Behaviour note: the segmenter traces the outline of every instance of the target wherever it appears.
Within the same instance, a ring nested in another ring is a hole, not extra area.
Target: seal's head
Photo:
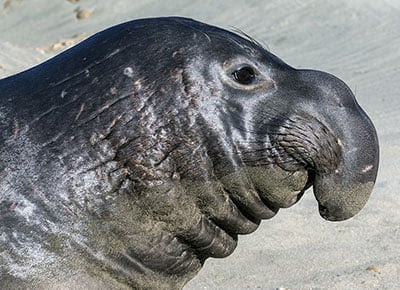
[[[352,92],[342,81],[331,75],[320,71],[293,69],[248,37],[243,38],[227,31],[181,19],[175,19],[194,34],[202,37],[202,45],[193,45],[194,51],[186,70],[186,90],[191,97],[201,99],[200,105],[196,107],[198,123],[207,134],[206,140],[215,175],[238,206],[248,214],[260,218],[270,218],[280,207],[288,207],[297,201],[308,187],[312,186],[318,202],[321,216],[331,221],[348,219],[360,211],[370,196],[377,175],[378,165],[378,140],[373,124],[357,103]],[[211,151],[217,147],[219,153]]]
[[[126,259],[146,260],[145,266],[166,273],[195,272],[206,257],[224,257],[232,253],[237,243],[237,234],[246,234],[255,230],[261,220],[273,217],[280,208],[289,207],[299,200],[307,188],[313,186],[322,217],[328,220],[343,220],[354,216],[365,204],[372,190],[378,167],[378,142],[374,126],[358,104],[349,88],[334,76],[318,71],[293,69],[253,40],[206,24],[183,18],[164,18],[138,22],[129,29],[129,39],[135,39],[124,51],[124,58],[129,60],[132,69],[128,71],[126,66],[108,65],[112,77],[123,71],[128,81],[122,84],[134,91],[134,97],[124,110],[139,112],[128,128],[114,129],[115,145],[122,137],[130,141],[117,149],[116,158],[130,171],[130,179],[135,181],[134,191],[140,194],[133,195],[135,210],[119,209],[124,215],[117,220],[134,220],[126,217],[127,213],[144,211],[150,218],[150,226],[131,236],[140,237],[133,248],[131,240],[126,244],[129,249]],[[158,236],[161,241],[148,239]],[[121,39],[117,32],[112,37]],[[177,251],[169,254],[170,248]]]

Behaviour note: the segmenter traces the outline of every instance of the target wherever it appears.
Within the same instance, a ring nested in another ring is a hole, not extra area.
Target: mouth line
[[[208,258],[211,257],[222,258],[230,255],[236,247],[239,234],[249,234],[256,230],[261,221],[261,219],[252,214],[250,209],[245,207],[241,202],[232,197],[227,190],[225,191],[229,194],[229,198],[242,216],[251,222],[257,225],[255,228],[247,232],[241,232],[239,228],[235,227],[231,227],[218,221],[211,216],[203,214],[201,220],[197,226],[192,237],[178,237],[181,241],[189,247],[202,263]],[[260,204],[262,201],[262,206],[271,211],[278,212],[275,208],[266,204],[260,198]]]
[[[273,217],[277,212],[279,210],[267,201],[262,199],[259,193],[255,187],[254,190],[257,194],[255,197],[259,199],[254,200],[247,204],[243,201],[236,198],[234,194],[232,194],[228,188],[224,187],[224,190],[228,195],[233,204],[235,205],[242,215],[246,217],[248,220],[253,221],[259,223],[263,219],[268,219]]]
[[[236,207],[241,214],[247,219],[254,223],[259,224],[261,221],[261,219],[251,214],[251,212],[242,205],[239,201],[234,198],[230,197],[230,199],[232,202]]]
[[[308,178],[306,184],[304,188],[304,191],[308,189],[312,186],[313,186],[316,176],[316,172],[315,169],[311,168],[306,168],[308,176]]]
[[[308,189],[312,187],[314,183],[315,177],[316,174],[314,170],[310,169],[308,169],[307,172],[308,177],[306,183],[303,188],[303,189],[298,192],[297,195],[297,199],[295,203],[300,200],[300,199]]]
[[[234,228],[230,228],[214,219],[210,216],[203,215],[201,222],[202,223],[201,227],[207,226],[212,232],[213,238],[205,239],[202,235],[209,235],[210,231],[206,233],[201,230],[195,240],[205,242],[207,239],[207,243],[201,245],[193,241],[194,240],[183,239],[183,241],[188,247],[192,248],[195,254],[202,263],[209,257],[225,257],[231,254],[236,246],[236,244],[233,249],[231,245],[220,252],[223,253],[216,256],[213,250],[215,244],[221,243],[221,237],[224,234],[230,237],[233,241],[237,242],[238,238],[238,235],[245,234],[250,234],[250,232],[242,233]],[[229,195],[230,199],[240,213],[248,220],[256,224],[260,224],[261,220],[266,218],[261,218],[254,215],[249,207],[244,206],[242,202]],[[278,212],[279,208],[273,205],[268,201],[262,198],[256,190],[260,201],[257,206],[261,206],[275,215]],[[302,195],[306,189],[305,188],[298,193]],[[230,192],[225,189],[228,194]],[[267,217],[272,218],[273,216]]]

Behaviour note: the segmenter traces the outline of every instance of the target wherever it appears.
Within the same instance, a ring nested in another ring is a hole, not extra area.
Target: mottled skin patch
[[[3,289],[81,289],[180,288],[200,270],[208,257],[226,257],[234,251],[239,234],[248,234],[256,230],[261,220],[273,217],[279,209],[293,205],[309,186],[313,186],[322,217],[329,220],[341,220],[351,217],[363,207],[371,192],[378,168],[378,143],[374,127],[345,84],[331,75],[316,71],[294,69],[264,49],[256,42],[224,30],[184,18],[157,18],[128,22],[101,32],[62,54],[32,69],[0,81],[0,278]],[[237,75],[251,78],[242,82]]]

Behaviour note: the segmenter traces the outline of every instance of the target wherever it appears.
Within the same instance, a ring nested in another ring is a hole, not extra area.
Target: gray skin
[[[52,59],[25,72],[0,80],[0,280],[2,289],[87,289],[180,288],[198,272],[207,257],[226,257],[236,248],[238,234],[248,234],[256,230],[261,220],[273,217],[279,209],[288,207],[297,202],[307,188],[312,186],[323,218],[332,221],[348,219],[360,211],[372,191],[378,168],[378,140],[372,123],[359,106],[349,88],[334,76],[318,71],[293,69],[249,38],[185,18],[156,18],[128,22],[103,31]]]

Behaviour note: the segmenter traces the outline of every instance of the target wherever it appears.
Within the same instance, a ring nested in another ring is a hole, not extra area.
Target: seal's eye
[[[253,69],[250,67],[248,65],[237,70],[232,73],[233,78],[239,83],[245,85],[251,84],[253,81],[255,77],[255,73]]]

